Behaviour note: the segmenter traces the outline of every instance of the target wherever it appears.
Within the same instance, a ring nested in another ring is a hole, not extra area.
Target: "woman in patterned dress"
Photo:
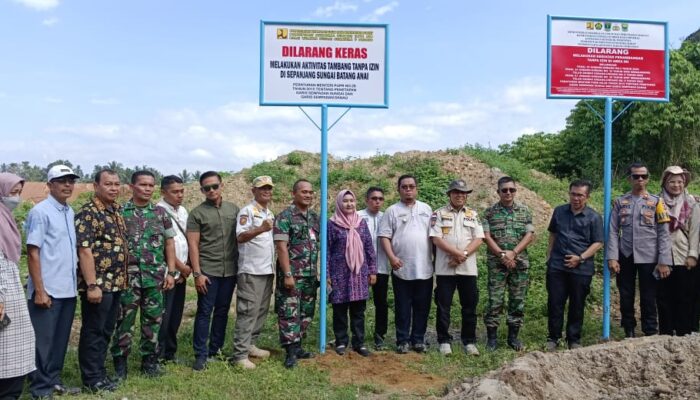
[[[35,369],[35,335],[28,312],[27,303],[20,279],[18,265],[21,252],[21,236],[11,211],[20,203],[19,196],[23,188],[24,180],[16,175],[8,173],[0,173],[0,322],[0,380],[0,399],[17,399],[21,395],[25,377]]]
[[[329,219],[328,230],[327,275],[330,288],[329,300],[333,307],[333,327],[335,338],[336,352],[340,355],[345,354],[349,340],[347,331],[348,325],[348,312],[350,316],[350,326],[352,334],[352,348],[362,356],[368,356],[370,352],[364,344],[364,316],[366,305],[366,301],[369,296],[369,286],[375,284],[377,275],[376,259],[371,234],[366,223],[356,212],[356,198],[352,191],[345,189],[337,194],[335,214]]]

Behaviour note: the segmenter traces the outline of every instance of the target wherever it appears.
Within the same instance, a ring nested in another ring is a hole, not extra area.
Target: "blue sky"
[[[389,61],[390,109],[383,110],[353,109],[329,134],[329,151],[336,156],[362,156],[400,151],[441,149],[476,143],[494,147],[526,133],[562,130],[573,101],[545,99],[546,51],[546,14],[669,21],[671,47],[678,48],[682,38],[699,28],[696,1],[568,1],[486,2],[441,0],[426,2],[391,0],[265,1],[59,0],[0,0],[0,162],[29,161],[42,166],[57,159],[69,159],[91,172],[93,165],[115,160],[129,166],[147,164],[167,173],[213,169],[234,171],[297,149],[316,152],[320,149],[320,134],[297,107],[258,107],[259,73],[259,21],[377,22],[390,24]],[[343,110],[331,110],[332,121]],[[313,116],[320,117],[317,109],[306,109]]]

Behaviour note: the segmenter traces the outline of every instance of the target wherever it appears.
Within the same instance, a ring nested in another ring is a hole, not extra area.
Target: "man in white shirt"
[[[163,315],[159,337],[160,358],[162,362],[174,361],[177,348],[177,333],[181,323],[185,300],[186,290],[186,279],[192,272],[189,262],[188,253],[188,245],[186,237],[186,227],[188,216],[188,212],[182,204],[184,197],[184,187],[182,179],[173,175],[161,178],[161,199],[157,205],[166,211],[172,222],[176,235],[174,239],[176,259],[175,285],[173,289],[164,292],[165,311]]]
[[[371,234],[375,251],[377,255],[377,280],[374,286],[372,286],[373,298],[375,309],[375,323],[374,340],[376,349],[381,351],[384,347],[384,342],[388,324],[388,301],[387,303],[389,277],[391,272],[384,250],[378,243],[379,239],[378,237],[379,227],[384,214],[381,210],[384,203],[384,193],[382,188],[378,187],[370,187],[366,193],[366,208],[358,212],[358,213],[366,222]]]
[[[395,317],[397,348],[399,354],[406,354],[412,345],[414,352],[424,352],[426,348],[424,340],[430,309],[433,283],[432,246],[428,236],[430,219],[432,212],[430,206],[416,199],[418,191],[416,178],[411,175],[402,175],[398,180],[400,201],[387,209],[381,222],[378,235],[393,271],[392,280],[395,302]]]
[[[248,357],[266,358],[270,355],[269,351],[257,348],[255,344],[264,325],[269,308],[274,278],[274,258],[275,250],[272,232],[275,217],[268,207],[271,200],[274,185],[270,176],[259,176],[253,180],[252,192],[255,199],[239,211],[236,231],[239,255],[238,264],[238,285],[236,303],[236,319],[234,333],[234,348],[232,362],[246,369],[255,369],[255,364],[250,361]]]

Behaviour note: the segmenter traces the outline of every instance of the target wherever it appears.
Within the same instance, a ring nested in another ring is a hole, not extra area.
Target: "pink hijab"
[[[21,249],[21,236],[16,224],[12,211],[7,208],[4,204],[0,203],[0,249],[6,258],[16,264],[19,262]],[[24,183],[23,178],[11,173],[0,173],[0,197],[7,197],[14,186],[20,183]]]
[[[336,198],[336,206],[334,215],[329,219],[337,225],[348,230],[346,241],[346,249],[345,254],[346,262],[350,270],[358,275],[364,262],[364,250],[361,238],[357,230],[362,220],[356,211],[351,214],[345,214],[343,211],[343,199],[345,195],[349,194],[356,198],[353,192],[348,189],[343,189],[338,194]]]

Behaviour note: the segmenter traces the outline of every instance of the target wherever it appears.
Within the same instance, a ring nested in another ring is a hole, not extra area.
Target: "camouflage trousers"
[[[158,338],[164,310],[164,297],[160,288],[156,287],[144,288],[130,287],[122,292],[120,299],[120,305],[118,315],[117,324],[112,341],[111,353],[113,357],[123,356],[128,357],[133,337],[137,312],[141,309],[140,316],[141,335],[140,342],[140,356],[158,355]]]
[[[488,268],[488,301],[484,317],[484,322],[486,327],[498,327],[500,323],[501,315],[503,311],[505,300],[505,292],[508,291],[507,324],[518,327],[522,326],[524,312],[525,300],[529,284],[529,260],[521,257],[516,259],[516,268],[512,270],[508,270],[500,261],[494,257],[489,257],[487,262]]]
[[[280,341],[283,346],[294,343],[299,343],[304,335],[314,316],[317,291],[317,281],[315,277],[295,277],[295,287],[291,290],[284,288],[284,279],[278,275],[276,281],[275,306],[278,316],[278,323],[280,335]]]

